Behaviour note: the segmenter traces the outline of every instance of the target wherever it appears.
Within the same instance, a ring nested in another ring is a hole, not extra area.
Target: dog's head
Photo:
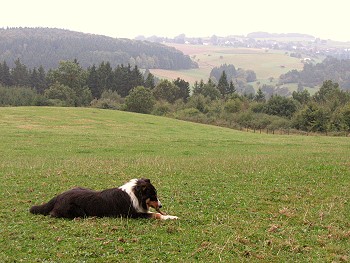
[[[161,202],[158,200],[156,188],[151,184],[150,179],[149,179],[142,178],[137,180],[134,190],[139,202],[143,208],[147,210],[151,207],[158,211],[162,207]]]

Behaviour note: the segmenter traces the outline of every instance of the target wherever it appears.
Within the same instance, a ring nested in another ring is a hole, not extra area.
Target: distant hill
[[[311,35],[306,34],[294,33],[280,33],[282,34],[277,33],[259,32],[252,32],[247,35],[248,38],[288,38],[286,37],[291,38],[295,37],[298,38],[315,39],[315,37]]]
[[[77,59],[81,66],[86,67],[90,66],[94,64],[99,64],[103,61],[109,61],[112,66],[123,64],[132,66],[136,65],[140,68],[151,68],[170,69],[174,70],[195,68],[199,66],[180,51],[162,44],[136,40],[112,38],[100,35],[88,34],[61,29],[45,28],[10,28],[6,29],[0,29],[0,61],[6,61],[9,66],[13,66],[13,62],[18,58],[26,65],[31,68],[42,66],[47,69],[52,68],[56,68],[60,60],[70,60]]]

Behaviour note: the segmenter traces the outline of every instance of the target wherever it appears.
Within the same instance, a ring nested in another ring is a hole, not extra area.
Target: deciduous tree
[[[86,85],[87,76],[87,71],[81,68],[77,61],[61,61],[58,68],[49,72],[49,78],[52,83],[58,83],[69,88],[74,91],[75,95],[75,106],[82,106],[87,105],[87,100],[91,99],[91,92]]]
[[[175,102],[175,101],[179,96],[180,88],[178,87],[173,83],[168,80],[162,80],[153,90],[154,97],[158,100],[165,100],[171,103]]]

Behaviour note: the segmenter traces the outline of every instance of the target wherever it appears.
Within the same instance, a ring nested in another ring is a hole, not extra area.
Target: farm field
[[[207,80],[213,67],[218,67],[224,64],[232,64],[237,68],[242,68],[246,70],[252,70],[256,73],[258,81],[267,82],[270,77],[278,79],[280,75],[285,73],[293,69],[302,70],[303,64],[300,59],[291,57],[283,51],[277,50],[271,50],[247,48],[240,48],[196,45],[175,44],[167,44],[172,46],[189,56],[198,63],[199,68],[195,69],[174,71],[157,69],[152,69],[151,73],[160,78],[175,79],[179,77],[187,81],[192,84],[196,81]]]
[[[198,124],[160,117],[117,111],[82,108],[22,107],[15,108],[0,108],[0,203],[0,262],[340,262],[350,260],[350,190],[350,139],[342,137],[270,135],[244,132],[218,127]],[[27,211],[32,205],[48,201],[52,196],[75,186],[82,186],[99,190],[119,186],[130,178],[149,177],[156,187],[165,212],[180,217],[175,221],[140,220],[105,218],[91,218],[76,220],[57,219],[31,214]]]

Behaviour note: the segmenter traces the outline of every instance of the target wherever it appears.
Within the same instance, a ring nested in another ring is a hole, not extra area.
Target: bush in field
[[[320,105],[314,102],[313,102],[304,106],[304,108],[299,111],[294,115],[293,120],[293,127],[300,130],[311,132],[323,132],[327,131],[327,127],[330,115],[328,110]]]
[[[124,103],[124,99],[115,91],[107,90],[102,93],[100,99],[95,99],[91,102],[91,106],[97,108],[107,109],[111,109],[118,110],[122,108],[122,104]]]
[[[350,104],[347,105],[342,108],[342,114],[344,123],[346,127],[347,131],[350,131]]]
[[[222,115],[224,111],[224,101],[219,99],[217,100],[210,101],[210,103],[207,108],[208,111],[207,114],[208,117],[218,119],[222,118]]]
[[[159,100],[163,100],[167,101],[171,103],[174,103],[175,101],[179,96],[180,88],[178,87],[173,83],[167,80],[162,80],[153,90],[153,94],[156,99]]]
[[[172,105],[166,101],[157,101],[152,112],[153,115],[164,116],[168,113],[171,112]]]
[[[224,108],[226,112],[230,113],[234,113],[238,112],[242,110],[242,101],[240,99],[236,98],[234,99],[230,99],[227,101],[226,102]]]
[[[271,117],[271,123],[268,125],[267,126],[268,129],[275,130],[283,130],[290,129],[292,125],[291,126],[291,121],[287,119],[276,116],[268,116]]]
[[[207,113],[208,111],[208,105],[210,100],[208,97],[204,97],[204,95],[200,94],[196,94],[192,96],[191,96],[187,104],[188,108],[194,108],[203,113]]]
[[[30,88],[26,87],[8,87],[0,86],[0,106],[20,106],[47,105],[47,102],[45,98],[34,90]]]
[[[57,82],[56,81],[49,89],[45,90],[44,95],[48,100],[50,105],[55,106],[75,106],[76,95],[73,89],[69,88],[69,87],[64,85]]]
[[[291,118],[297,110],[299,106],[299,104],[296,100],[289,98],[283,97],[278,95],[276,96],[272,96],[265,105],[263,111],[265,113],[270,115],[274,115],[284,117]]]
[[[188,108],[178,111],[174,114],[175,118],[183,120],[192,121],[196,122],[205,123],[207,122],[207,118],[205,114],[202,113],[202,112],[195,108]]]
[[[130,94],[126,97],[125,104],[126,110],[129,111],[141,113],[146,113],[146,114],[151,112],[156,102],[151,90],[142,86],[138,86],[131,90]]]

